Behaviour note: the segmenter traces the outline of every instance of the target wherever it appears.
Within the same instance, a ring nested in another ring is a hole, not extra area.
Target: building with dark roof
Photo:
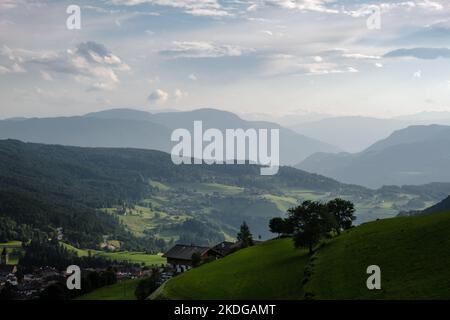
[[[192,267],[192,256],[197,252],[203,260],[207,257],[207,253],[209,249],[208,247],[204,247],[191,245],[187,245],[177,244],[168,251],[162,256],[167,259],[167,263],[171,265],[175,268],[180,272],[186,271],[188,269]]]
[[[224,241],[209,249],[208,254],[208,256],[213,256],[217,258],[222,258],[233,252],[238,250],[239,248],[239,243],[230,242],[226,241]]]
[[[173,267],[179,272],[183,272],[191,268],[193,265],[192,257],[194,253],[198,253],[203,261],[211,259],[213,260],[222,258],[242,248],[241,242],[232,242],[224,241],[212,247],[203,247],[199,246],[178,244],[173,247],[169,250],[162,256],[167,259],[167,263]],[[254,244],[257,245],[261,243],[261,241],[254,241]]]

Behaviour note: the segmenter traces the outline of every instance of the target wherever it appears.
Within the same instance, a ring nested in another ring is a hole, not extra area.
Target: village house
[[[176,270],[176,272],[185,272],[193,267],[193,257],[194,253],[198,253],[202,261],[218,259],[222,258],[240,249],[242,244],[239,242],[232,242],[224,241],[212,247],[203,247],[199,246],[178,244],[173,247],[166,252],[163,256],[167,259],[167,264]],[[254,241],[255,246],[256,245],[262,242],[260,241]]]
[[[203,247],[191,245],[187,245],[177,244],[168,251],[163,255],[167,260],[167,264],[171,265],[178,272],[183,272],[189,270],[193,265],[192,258],[195,253],[199,254],[202,260],[207,258],[207,253],[210,248],[208,247]]]
[[[222,258],[233,252],[238,250],[241,244],[237,243],[225,241],[224,241],[211,248],[207,251],[208,257]]]

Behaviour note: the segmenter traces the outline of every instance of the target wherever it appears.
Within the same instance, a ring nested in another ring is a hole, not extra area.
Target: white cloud
[[[152,102],[159,104],[162,104],[166,102],[169,98],[169,94],[165,91],[161,89],[157,89],[153,91],[152,91],[149,96],[148,99],[151,103]]]
[[[370,3],[358,4],[356,8],[348,10],[344,8],[342,9],[342,13],[346,14],[352,17],[358,18],[361,17],[365,17],[373,14],[376,7],[381,13],[387,13],[396,10],[405,10],[409,12],[414,9],[432,11],[442,11],[445,7],[439,2],[431,0],[407,0],[405,1],[390,2]]]
[[[191,74],[187,77],[191,80],[196,81],[198,79],[196,75],[195,74]]]
[[[10,65],[6,66],[2,65],[0,65],[0,74],[6,75],[7,74],[25,73],[26,71],[24,67],[20,64],[16,62],[15,62]]]
[[[419,70],[415,72],[414,71],[413,78],[421,78],[422,76],[422,72],[423,71]]]
[[[374,65],[378,68],[383,68],[383,64],[381,63],[375,63]]]
[[[403,49],[405,48],[394,50],[389,52],[384,55],[386,57],[393,58],[410,57],[419,59],[430,60],[434,59],[443,58],[450,59],[450,48],[427,48],[421,47],[423,48],[415,48]]]
[[[382,58],[379,56],[362,54],[358,53],[347,53],[342,55],[345,58],[360,60],[378,60]]]
[[[323,62],[323,58],[320,56],[315,56],[314,58],[313,56],[313,60],[316,62]]]
[[[306,59],[287,54],[278,54],[267,57],[265,75],[269,76],[280,75],[298,74],[311,75],[322,75],[342,73],[353,73],[360,72],[355,67],[340,65],[338,63],[330,62],[324,62],[323,58],[319,56],[312,57],[313,62],[311,62],[311,57]]]
[[[349,67],[343,68],[333,64],[319,64],[317,65],[313,65],[307,66],[309,69],[307,73],[305,74],[310,75],[324,75],[333,74],[352,73],[357,73],[360,71],[353,67]]]
[[[179,89],[176,89],[174,93],[175,100],[179,100],[183,98],[184,97],[188,96],[188,93],[183,91]]]
[[[232,14],[220,4],[218,0],[111,0],[111,4],[119,5],[132,6],[146,4],[156,5],[177,8],[182,10],[186,13],[196,16],[206,16],[219,17],[228,16]]]
[[[352,73],[356,73],[360,71],[353,67],[347,67],[347,72]]]
[[[250,4],[252,5],[248,6],[246,10],[250,12],[255,11],[260,7],[256,4]]]
[[[5,46],[1,50],[0,54],[9,58],[14,63],[8,69],[10,73],[18,73],[25,72],[24,65],[31,69],[36,69],[42,78],[46,80],[50,79],[52,73],[58,73],[70,75],[78,82],[88,86],[89,90],[113,90],[120,81],[117,72],[124,72],[130,69],[128,65],[122,62],[120,58],[115,55],[111,52],[103,45],[95,42],[84,42],[79,44],[75,50],[59,51],[33,51],[21,49],[11,49]]]
[[[253,8],[252,11],[259,7],[266,6],[277,6],[286,9],[293,10],[306,11],[310,11],[328,13],[338,13],[340,10],[329,8],[327,5],[336,1],[335,0],[263,0],[259,2],[259,6]],[[254,4],[257,5],[257,3]]]
[[[0,9],[11,9],[16,7],[22,3],[22,1],[14,0],[2,0],[0,3]]]
[[[419,7],[427,9],[438,10],[443,10],[444,8],[444,6],[440,3],[436,1],[428,0],[425,0],[421,1],[416,1],[416,5]]]
[[[193,41],[192,42],[186,41],[176,41],[172,43],[172,47],[168,49],[160,51],[161,54],[177,58],[210,58],[241,56],[244,51],[241,47],[237,46],[227,45],[219,45],[211,42]]]

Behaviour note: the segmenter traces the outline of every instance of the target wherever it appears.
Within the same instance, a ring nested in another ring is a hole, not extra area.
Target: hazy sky
[[[166,108],[187,110],[202,107],[214,107],[235,112],[250,113],[288,114],[294,112],[387,116],[413,113],[426,110],[450,110],[450,32],[450,1],[442,0],[377,1],[337,0],[114,0],[90,1],[0,0],[0,118],[16,116],[47,116],[80,114],[115,107],[131,107],[149,111]],[[81,30],[68,30],[66,26],[67,8],[71,3],[81,7]],[[381,29],[368,28],[366,21],[381,9]]]

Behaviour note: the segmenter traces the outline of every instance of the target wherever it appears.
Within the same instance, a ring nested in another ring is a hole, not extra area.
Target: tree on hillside
[[[294,230],[293,231],[292,224],[288,220],[278,217],[274,217],[276,218],[271,219],[269,223],[269,227],[271,232],[273,233],[277,233],[279,236],[284,235],[288,235],[292,234]]]
[[[348,201],[338,198],[335,199],[327,203],[328,212],[333,215],[336,223],[335,230],[339,235],[343,229],[344,230],[348,229],[352,226],[352,222],[357,218],[354,215],[355,210],[353,202]]]
[[[159,287],[161,274],[157,268],[154,268],[150,277],[144,279],[140,281],[139,282],[135,290],[135,295],[138,300],[144,300],[151,294]]]
[[[237,236],[238,241],[241,243],[241,247],[243,248],[251,246],[253,246],[254,242],[253,241],[253,237],[248,226],[245,221],[244,221],[240,228],[240,230]]]
[[[294,208],[288,209],[288,221],[291,223],[294,230],[294,243],[296,247],[307,247],[309,250],[309,254],[313,254],[313,248],[325,234],[332,230],[334,226],[332,218],[327,209],[327,205],[318,202],[308,201],[304,201],[302,204]]]
[[[194,252],[192,255],[191,259],[192,263],[192,265],[194,268],[199,266],[200,265],[202,260],[201,256],[199,252]]]

